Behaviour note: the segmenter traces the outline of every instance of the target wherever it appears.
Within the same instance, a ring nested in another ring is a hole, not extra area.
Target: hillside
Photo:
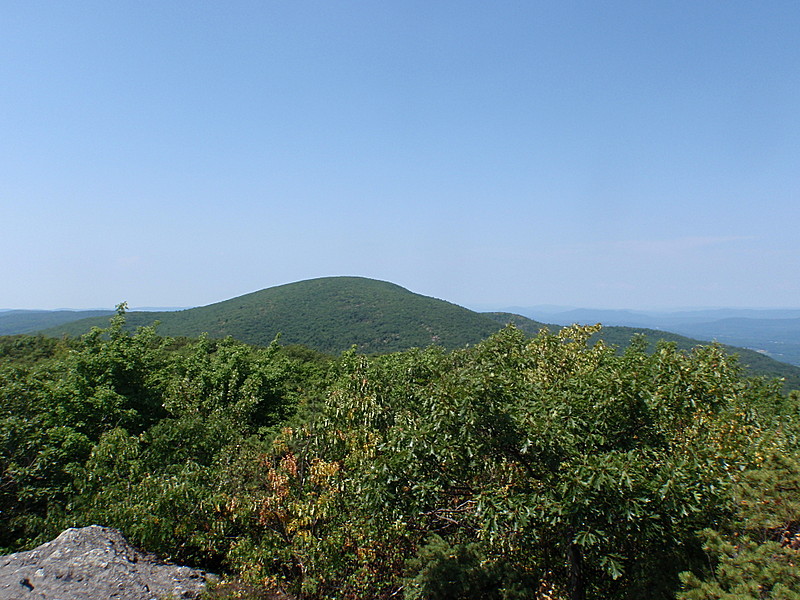
[[[5,310],[0,312],[0,335],[6,335],[27,334],[47,328],[57,327],[69,322],[94,317],[102,317],[107,318],[115,313],[110,310]]]
[[[356,345],[362,353],[383,353],[438,343],[448,349],[479,342],[499,329],[496,320],[445,301],[413,293],[395,284],[358,277],[327,277],[277,286],[206,306],[175,312],[128,312],[128,322],[131,327],[149,325],[158,320],[160,334],[172,336],[196,336],[206,332],[214,338],[229,336],[251,344],[267,345],[280,333],[283,344],[302,344],[324,352],[337,353]],[[80,335],[94,326],[105,326],[107,318],[82,320],[47,329],[44,333],[51,336]]]

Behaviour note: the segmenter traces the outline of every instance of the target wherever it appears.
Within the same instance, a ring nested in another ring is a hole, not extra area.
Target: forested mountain
[[[207,306],[172,312],[128,312],[127,325],[129,330],[159,322],[158,330],[161,335],[192,337],[205,333],[214,338],[232,337],[245,343],[266,346],[280,333],[282,344],[300,344],[318,351],[337,354],[355,345],[359,352],[370,354],[398,351],[435,344],[450,350],[478,343],[508,323],[514,323],[529,335],[534,335],[545,326],[554,331],[559,327],[509,313],[478,313],[445,301],[414,293],[395,284],[361,277],[325,277],[269,288]],[[739,354],[750,373],[786,379],[787,389],[800,389],[800,368],[773,360],[752,350],[729,347],[730,352]],[[679,348],[687,350],[705,342],[662,331],[628,327],[604,327],[599,335],[609,344],[624,348],[635,335],[645,335],[652,348],[658,340],[674,341]],[[75,337],[87,332],[92,326],[103,327],[107,322],[107,316],[64,323],[43,331],[45,335],[60,337],[65,334]]]
[[[438,344],[449,349],[479,342],[498,330],[498,324],[489,317],[445,301],[413,293],[395,284],[358,277],[326,277],[277,286],[206,306],[175,312],[130,312],[127,316],[129,327],[149,325],[158,320],[160,334],[176,336],[195,336],[205,332],[215,339],[230,336],[247,343],[267,346],[280,332],[282,343],[305,345],[320,351],[337,353],[356,345],[361,353],[380,353]],[[93,326],[105,326],[107,318],[82,320],[49,329],[43,333],[55,336],[66,334],[76,336],[86,332]]]

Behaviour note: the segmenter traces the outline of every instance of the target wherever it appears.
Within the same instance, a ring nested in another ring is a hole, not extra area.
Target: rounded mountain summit
[[[267,346],[279,333],[281,344],[300,344],[323,352],[338,353],[355,345],[360,353],[382,353],[435,344],[451,349],[478,342],[495,332],[506,323],[499,316],[476,312],[442,300],[414,293],[393,283],[360,277],[342,276],[312,279],[269,288],[206,306],[172,312],[127,312],[127,324],[130,329],[159,322],[157,331],[162,335],[194,337],[206,332],[212,338],[232,337],[243,342]],[[46,330],[47,335],[80,335],[94,326],[106,326],[108,318],[93,318],[77,321]]]

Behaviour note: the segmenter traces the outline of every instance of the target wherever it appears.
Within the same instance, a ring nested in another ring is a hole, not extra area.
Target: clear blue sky
[[[208,304],[274,285],[327,275],[358,275],[391,281],[417,292],[473,307],[550,304],[615,308],[714,306],[800,307],[800,1],[682,1],[577,2],[477,1],[106,2],[9,0],[0,13],[0,308],[109,307],[125,299],[131,306],[192,306]]]

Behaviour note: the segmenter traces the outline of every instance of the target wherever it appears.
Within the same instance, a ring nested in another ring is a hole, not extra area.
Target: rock
[[[134,549],[117,530],[94,525],[90,527],[67,529],[53,540],[32,550],[0,557],[0,600],[139,600],[196,599],[200,597],[207,581],[215,577],[205,572],[167,563]]]

